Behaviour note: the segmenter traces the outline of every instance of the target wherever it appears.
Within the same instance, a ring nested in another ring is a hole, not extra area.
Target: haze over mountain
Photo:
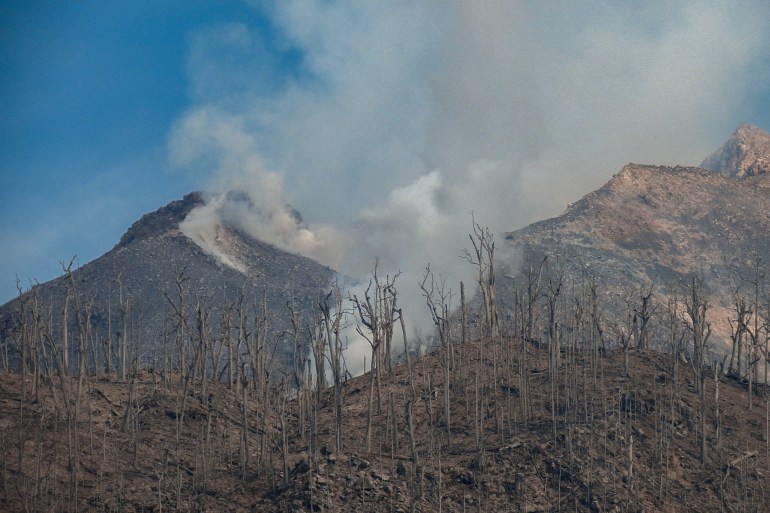
[[[551,269],[560,268],[575,280],[596,279],[604,296],[621,318],[628,299],[643,285],[654,284],[662,295],[679,292],[691,273],[702,273],[713,295],[714,340],[724,343],[730,338],[726,312],[739,276],[748,276],[756,259],[770,254],[770,189],[758,186],[768,179],[766,154],[770,136],[757,127],[742,125],[719,150],[703,162],[714,169],[628,164],[604,186],[571,205],[562,216],[541,221],[505,236],[506,243],[499,248],[501,310],[512,308],[514,284],[521,285],[520,267],[526,257],[535,261],[549,254]],[[132,304],[134,334],[149,344],[170,332],[168,295],[175,294],[177,278],[184,275],[186,292],[215,310],[233,303],[243,289],[247,303],[254,304],[266,296],[271,322],[277,335],[290,326],[287,304],[294,304],[308,321],[319,297],[326,292],[335,271],[297,253],[302,250],[327,252],[315,242],[298,213],[272,199],[262,209],[247,192],[204,196],[193,193],[137,220],[110,252],[74,271],[78,292],[91,303],[91,317],[97,337],[115,336],[121,330],[120,297]],[[430,328],[419,302],[415,284],[407,283],[400,288],[406,303],[410,328],[425,335]],[[64,277],[35,287],[33,292],[56,313],[62,311],[65,294]],[[17,304],[13,301],[1,307],[7,328],[11,326]],[[449,287],[456,288],[460,278],[449,276]],[[363,364],[350,364],[360,373]],[[59,323],[60,314],[55,314],[52,322]],[[421,267],[409,270],[414,277]],[[258,238],[262,233],[272,244]],[[344,246],[334,245],[336,253]]]
[[[740,286],[745,290],[748,285],[744,280],[755,275],[757,257],[765,264],[770,252],[770,189],[759,185],[767,185],[768,134],[756,127],[741,125],[721,148],[705,160],[702,168],[628,164],[606,184],[573,204],[559,217],[538,222],[505,236],[506,241],[535,260],[549,254],[553,265],[578,282],[596,279],[607,303],[613,305],[618,320],[625,317],[629,303],[638,300],[640,287],[654,284],[656,292],[663,297],[674,294],[682,295],[692,274],[702,275],[709,289],[711,308],[709,319],[714,328],[713,339],[718,349],[727,345],[731,328],[726,320],[734,291]]]
[[[290,250],[314,241],[299,213],[275,201],[263,210],[248,192],[191,193],[134,222],[111,251],[65,276],[37,286],[23,296],[28,323],[18,327],[19,300],[1,306],[3,337],[10,354],[21,337],[36,348],[26,374],[1,374],[0,423],[16,435],[2,438],[13,490],[0,495],[0,505],[53,504],[65,497],[73,510],[98,506],[170,509],[349,511],[351,505],[373,511],[437,511],[487,507],[494,510],[553,511],[567,500],[570,510],[594,513],[598,511],[709,511],[737,504],[753,511],[766,511],[766,472],[770,466],[769,423],[765,413],[767,365],[745,365],[701,368],[700,396],[688,362],[695,361],[686,313],[670,320],[664,313],[667,296],[683,293],[693,273],[704,277],[710,307],[706,319],[713,329],[707,358],[718,357],[729,337],[728,310],[732,295],[770,254],[770,190],[760,164],[767,133],[742,126],[714,157],[715,169],[627,164],[601,188],[574,203],[561,215],[507,234],[498,245],[498,307],[506,333],[483,338],[474,304],[465,329],[456,330],[451,344],[437,344],[417,359],[351,378],[368,367],[355,362],[360,347],[347,348],[343,377],[324,387],[310,369],[311,341],[319,340],[316,305],[324,300],[336,271]],[[678,352],[618,349],[641,289],[653,285],[658,312],[650,326],[650,347],[666,349],[679,333]],[[51,371],[66,323],[73,338],[84,321],[88,326],[84,361],[99,367],[87,381]],[[530,335],[520,299],[526,292],[528,262],[536,266],[547,256],[542,288],[531,300],[535,310]],[[120,339],[130,339],[130,371],[117,372]],[[561,307],[547,304],[561,282],[566,290]],[[256,232],[278,237],[283,249],[253,237]],[[580,292],[594,282],[598,309]],[[546,317],[553,311],[557,336],[549,331]],[[419,310],[410,306],[407,319],[420,316]],[[34,451],[22,451],[35,438]]]

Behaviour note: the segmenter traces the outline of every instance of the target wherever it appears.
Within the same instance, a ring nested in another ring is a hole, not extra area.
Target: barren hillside
[[[747,280],[755,271],[758,257],[763,263],[770,254],[770,189],[755,186],[751,181],[733,180],[701,168],[669,167],[628,164],[605,185],[570,206],[562,216],[536,223],[505,236],[508,243],[536,263],[548,254],[553,268],[574,280],[597,280],[607,302],[614,303],[618,318],[622,317],[627,301],[642,287],[653,285],[664,295],[683,294],[690,275],[703,275],[716,313],[712,318],[715,339],[727,347],[730,337],[730,327],[727,321],[735,290],[747,294]]]
[[[654,351],[632,352],[627,376],[621,350],[597,356],[566,345],[554,382],[549,376],[545,351],[511,338],[452,345],[454,363],[445,397],[444,368],[447,357],[440,351],[411,362],[411,375],[406,362],[383,374],[382,384],[370,391],[370,374],[345,382],[341,448],[336,448],[332,389],[316,396],[286,398],[277,391],[230,389],[218,383],[179,382],[179,377],[140,372],[131,382],[89,378],[84,380],[76,438],[68,440],[68,418],[58,378],[41,382],[35,390],[29,378],[22,387],[19,374],[0,374],[3,475],[0,509],[11,511],[371,511],[375,512],[496,511],[528,512],[565,511],[661,512],[770,511],[770,456],[767,388],[755,388],[753,410],[747,409],[747,386],[724,377],[707,379],[705,434],[700,432],[700,409],[690,367]],[[76,501],[68,450],[77,450]],[[706,436],[707,460],[700,461],[700,438]],[[367,410],[372,407],[371,431],[367,437]],[[76,380],[68,380],[65,387],[74,395]]]

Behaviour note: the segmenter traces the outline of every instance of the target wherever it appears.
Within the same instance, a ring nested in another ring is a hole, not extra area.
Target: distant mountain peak
[[[735,131],[725,144],[703,161],[702,167],[731,178],[744,179],[754,176],[770,174],[770,134],[758,127],[748,124],[741,124]]]

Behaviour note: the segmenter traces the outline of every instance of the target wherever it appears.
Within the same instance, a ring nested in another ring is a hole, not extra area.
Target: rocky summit
[[[770,135],[754,125],[744,124],[739,126],[727,142],[715,152],[706,158],[702,163],[702,167],[731,178],[744,179],[756,176],[770,176]]]

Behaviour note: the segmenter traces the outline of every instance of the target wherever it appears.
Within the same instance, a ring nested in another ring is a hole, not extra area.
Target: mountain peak
[[[753,125],[747,124],[741,124],[735,131],[725,144],[703,161],[702,167],[731,178],[743,179],[758,175],[770,175],[770,134]]]
[[[203,192],[195,191],[184,196],[183,199],[173,201],[153,212],[144,215],[130,227],[122,237],[116,247],[124,246],[135,240],[145,238],[159,233],[166,230],[176,228],[181,221],[183,221],[192,209],[204,203]]]

